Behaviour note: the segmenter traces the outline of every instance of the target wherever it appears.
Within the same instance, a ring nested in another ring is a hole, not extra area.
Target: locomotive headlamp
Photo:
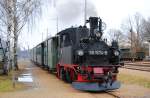
[[[103,52],[105,53],[103,54],[108,55],[108,52],[106,51]]]
[[[117,56],[119,55],[119,51],[114,51],[114,55]]]
[[[84,55],[84,51],[82,50],[78,50],[77,53],[79,56],[83,56]]]

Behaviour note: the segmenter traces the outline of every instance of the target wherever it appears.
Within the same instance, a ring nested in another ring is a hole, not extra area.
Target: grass
[[[24,88],[25,87],[24,84],[20,83],[16,83],[15,88],[13,87],[12,78],[12,72],[10,72],[8,76],[6,75],[1,75],[0,78],[0,92],[9,92],[19,90]]]
[[[133,84],[139,85],[147,88],[150,88],[150,79],[147,79],[143,77],[132,75],[131,75],[120,73],[118,76],[118,78],[122,83]]]

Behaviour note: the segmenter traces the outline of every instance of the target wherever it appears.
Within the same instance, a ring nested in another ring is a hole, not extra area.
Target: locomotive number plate
[[[108,54],[107,51],[103,51],[99,50],[100,51],[89,51],[89,55],[107,55]]]

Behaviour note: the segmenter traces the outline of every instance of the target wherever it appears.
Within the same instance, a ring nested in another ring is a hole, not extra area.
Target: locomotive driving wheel
[[[65,74],[66,73],[64,69],[65,68],[60,68],[60,79],[63,79],[61,80],[66,81]]]
[[[66,74],[66,82],[68,83],[72,83],[71,74],[67,69]]]

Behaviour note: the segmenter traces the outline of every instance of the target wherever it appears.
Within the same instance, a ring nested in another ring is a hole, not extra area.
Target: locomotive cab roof
[[[70,40],[74,43],[79,43],[81,39],[89,36],[90,35],[89,30],[89,28],[86,28],[84,25],[83,27],[81,26],[77,27],[74,27],[68,28],[58,33],[57,32],[57,36],[62,36],[60,37],[65,36],[69,39],[67,40]]]

